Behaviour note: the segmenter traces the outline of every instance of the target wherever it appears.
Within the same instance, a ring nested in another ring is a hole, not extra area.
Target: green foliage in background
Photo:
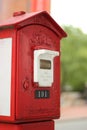
[[[68,35],[67,38],[63,39],[61,42],[61,83],[63,91],[65,88],[63,87],[67,86],[71,86],[71,89],[75,91],[83,91],[84,89],[85,84],[87,84],[87,35],[82,32],[79,28],[75,28],[71,26],[65,26],[63,27],[67,34]]]

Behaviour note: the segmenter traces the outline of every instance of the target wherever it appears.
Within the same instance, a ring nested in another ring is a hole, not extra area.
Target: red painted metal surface
[[[54,121],[48,121],[44,122],[40,122],[32,123],[18,124],[5,124],[7,123],[3,124],[5,123],[0,123],[0,130],[54,130]]]
[[[60,49],[59,38],[51,30],[43,26],[39,25],[30,25],[19,30],[17,36],[18,41],[16,42],[20,44],[17,44],[18,52],[17,50],[18,61],[17,74],[18,78],[17,83],[17,92],[19,89],[19,93],[16,92],[17,96],[16,105],[16,119],[19,120],[23,119],[32,120],[46,120],[54,118],[58,118],[60,115],[60,110],[59,112],[60,106],[59,107],[60,101],[60,86],[60,57],[56,57],[55,60],[55,66],[54,70],[56,70],[54,73],[54,82],[52,87],[41,87],[40,89],[39,85],[35,86],[37,85],[33,82],[33,72],[34,68],[33,64],[34,58],[33,59],[34,50],[38,49],[42,49],[42,48],[50,50],[59,51],[60,53]],[[50,91],[50,98],[46,99],[36,99],[34,94],[36,90],[46,90]],[[23,88],[23,85],[26,79],[29,83],[29,87],[26,89]]]
[[[34,50],[39,49],[46,49],[60,52],[60,40],[62,37],[66,37],[66,33],[63,30],[51,17],[48,13],[44,12],[35,13],[31,14],[25,14],[24,12],[20,15],[16,13],[16,16],[11,18],[11,19],[0,25],[0,38],[12,37],[12,67],[11,88],[11,113],[10,117],[4,116],[0,116],[0,120],[2,121],[11,122],[26,122],[37,121],[50,120],[55,118],[59,118],[60,114],[60,56],[56,57],[54,60],[54,81],[52,87],[42,87],[40,88],[36,82],[35,84],[33,80],[34,68],[34,64],[33,66],[34,60]],[[35,91],[37,90],[48,90],[50,93],[50,98],[44,99],[36,99],[35,96]]]

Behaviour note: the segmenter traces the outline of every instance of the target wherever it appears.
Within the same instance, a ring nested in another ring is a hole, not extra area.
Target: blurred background
[[[63,39],[61,42],[61,120],[67,119],[71,119],[82,118],[87,117],[87,18],[86,14],[87,10],[87,4],[86,0],[38,0],[0,0],[0,22],[2,22],[7,19],[11,17],[13,13],[14,12],[22,10],[23,12],[23,10],[27,12],[32,12],[44,10],[48,11],[50,14],[56,21],[67,33],[67,38]],[[87,129],[87,124],[85,128]],[[79,129],[80,130],[81,126]]]

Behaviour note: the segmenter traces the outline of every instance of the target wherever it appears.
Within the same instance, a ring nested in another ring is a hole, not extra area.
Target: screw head
[[[25,14],[27,12],[23,11],[17,11],[19,12],[14,12],[13,15],[13,17],[19,16]]]

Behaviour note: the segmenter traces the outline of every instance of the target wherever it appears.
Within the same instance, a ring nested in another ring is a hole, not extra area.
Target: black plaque
[[[35,98],[39,98],[37,99],[42,98],[49,98],[50,97],[50,93],[49,90],[36,90],[35,93]]]

